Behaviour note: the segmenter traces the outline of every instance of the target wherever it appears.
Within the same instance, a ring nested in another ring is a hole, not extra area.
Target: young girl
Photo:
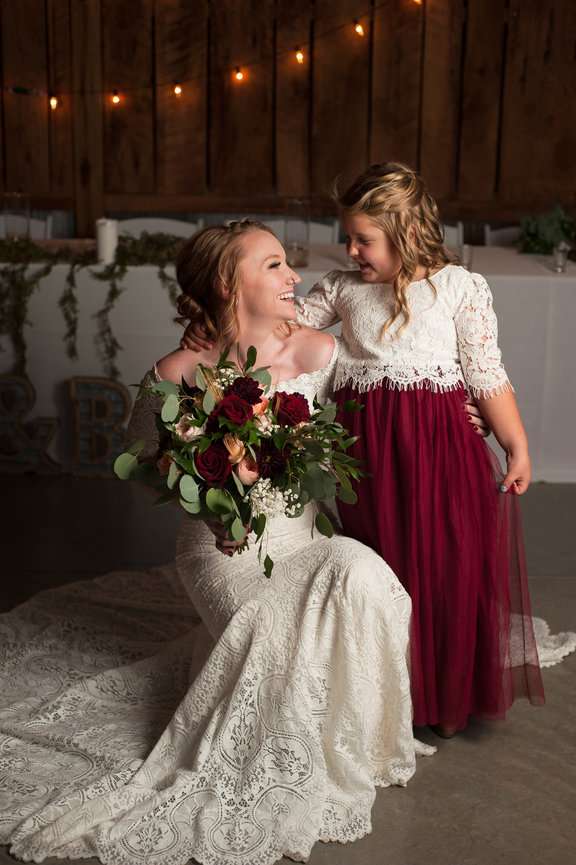
[[[417,173],[400,164],[371,165],[338,199],[349,253],[359,270],[330,272],[299,304],[299,322],[323,329],[341,320],[343,341],[336,372],[336,401],[342,406],[351,399],[361,403],[364,410],[342,417],[358,440],[351,452],[364,463],[370,474],[357,485],[358,501],[355,506],[339,505],[344,533],[366,543],[383,555],[412,597],[411,666],[414,724],[431,726],[446,738],[467,725],[469,717],[502,718],[516,697],[526,696],[534,703],[543,703],[543,691],[532,625],[517,499],[529,487],[530,473],[528,445],[511,386],[501,362],[491,292],[484,278],[454,264],[444,246],[437,206]],[[468,389],[508,456],[507,474],[503,479],[493,454],[472,428],[462,407]]]

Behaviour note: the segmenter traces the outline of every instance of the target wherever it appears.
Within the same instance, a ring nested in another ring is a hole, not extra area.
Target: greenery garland
[[[69,264],[65,287],[58,303],[66,325],[64,340],[67,356],[77,360],[78,302],[76,277],[79,269],[98,267],[95,249],[78,251],[71,248],[48,250],[27,239],[0,239],[0,335],[8,336],[14,352],[13,374],[25,375],[27,350],[24,332],[28,321],[28,302],[43,278],[49,275],[56,264]],[[97,280],[110,283],[103,307],[96,313],[97,325],[96,343],[106,376],[116,379],[120,375],[115,361],[121,348],[112,331],[110,315],[125,288],[121,284],[129,266],[156,265],[160,282],[175,307],[178,290],[177,281],[167,273],[167,267],[173,265],[184,239],[164,234],[150,234],[143,232],[138,238],[120,237],[113,262],[101,270],[91,269],[91,275]]]

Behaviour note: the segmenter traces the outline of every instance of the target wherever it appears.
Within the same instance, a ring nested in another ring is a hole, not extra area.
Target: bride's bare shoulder
[[[182,377],[187,381],[192,381],[198,364],[202,363],[207,365],[213,362],[212,358],[204,351],[196,352],[186,349],[177,349],[164,357],[156,363],[156,367],[158,374],[162,380],[169,381],[180,384]]]
[[[307,373],[327,366],[332,358],[335,347],[335,338],[331,334],[322,332],[314,329],[302,326],[293,332],[291,339],[294,350],[297,354],[299,362]]]

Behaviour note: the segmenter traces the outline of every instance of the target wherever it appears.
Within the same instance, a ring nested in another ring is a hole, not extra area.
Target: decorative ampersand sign
[[[129,415],[131,404],[130,395],[126,387],[113,380],[97,377],[75,377],[69,380],[69,392],[74,408],[74,473],[90,476],[107,476],[111,474],[113,461],[124,449],[125,444],[123,427]]]
[[[52,473],[60,471],[60,467],[47,452],[58,426],[58,421],[54,418],[37,418],[26,421],[25,419],[35,405],[36,393],[30,381],[25,377],[9,375],[0,375],[0,471],[19,473],[34,471],[40,473]]]

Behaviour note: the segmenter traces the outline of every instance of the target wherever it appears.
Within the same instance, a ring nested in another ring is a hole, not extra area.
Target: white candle
[[[100,218],[96,222],[97,248],[98,261],[103,264],[110,264],[114,261],[115,253],[118,241],[118,225],[117,221],[104,218]]]

